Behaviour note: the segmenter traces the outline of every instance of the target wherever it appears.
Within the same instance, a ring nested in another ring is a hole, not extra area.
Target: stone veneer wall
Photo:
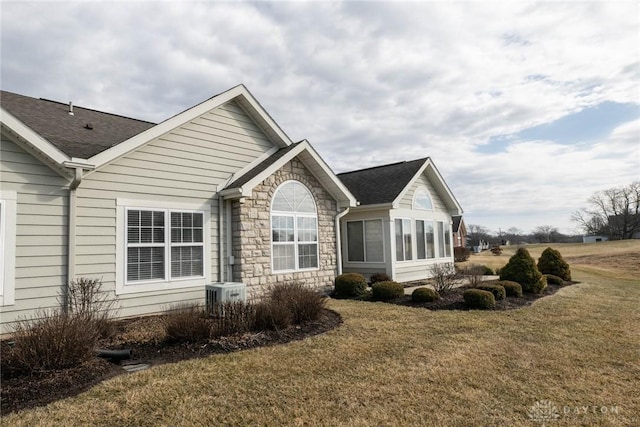
[[[293,159],[260,184],[254,188],[252,197],[232,203],[232,230],[233,254],[235,261],[233,268],[233,280],[247,284],[248,299],[258,297],[268,285],[287,282],[301,282],[307,286],[324,290],[332,286],[337,273],[335,219],[337,212],[336,202],[299,160]],[[270,210],[272,197],[279,184],[289,180],[297,180],[307,187],[315,199],[318,217],[318,232],[319,266],[318,270],[275,274],[271,270],[271,235]]]

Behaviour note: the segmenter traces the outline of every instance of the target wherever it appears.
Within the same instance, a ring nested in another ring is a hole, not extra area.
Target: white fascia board
[[[274,173],[284,165],[291,160],[301,152],[303,148],[302,144],[299,144],[264,170],[253,178],[240,187],[240,193],[242,197],[247,197],[251,195],[253,189],[259,184]],[[225,195],[225,192],[236,189],[229,189],[222,192],[221,194]]]
[[[430,158],[427,158],[423,164],[420,168],[414,175],[408,183],[394,200],[392,203],[394,208],[398,208],[401,200],[402,200],[408,191],[418,178],[425,170],[427,166],[430,162]]]
[[[343,198],[348,202],[348,207],[354,207],[358,205],[357,199],[355,197],[320,156],[309,142],[305,139],[299,144],[304,146],[306,150],[312,157],[318,166],[322,169],[325,174],[342,194]]]
[[[238,97],[242,97],[255,109],[255,113],[264,118],[267,123],[274,128],[274,132],[281,136],[285,145],[290,145],[291,141],[279,128],[262,107],[257,102],[249,92],[244,85],[238,85],[195,106],[166,120],[155,126],[135,136],[88,159],[89,162],[99,168],[151,141],[168,133],[182,125],[189,122],[202,115]]]
[[[64,162],[72,160],[70,158],[55,146],[41,136],[4,109],[0,107],[0,122],[9,130],[32,147],[38,152],[44,155],[54,163],[61,167],[63,167]]]
[[[441,175],[438,170],[434,163],[429,158],[429,164],[432,170],[436,175],[439,181],[440,186],[445,192],[449,200],[449,206],[453,205],[456,211],[454,214],[457,215],[462,215],[464,211],[451,191],[446,182]]]
[[[249,111],[244,110],[251,116],[255,114],[261,119],[268,128],[269,133],[271,133],[277,136],[276,141],[274,141],[279,148],[283,148],[292,144],[293,142],[273,119],[248,89],[242,84],[241,84],[230,90],[238,89],[241,93],[236,96],[241,96],[239,103],[243,109],[247,109],[247,103],[250,107]],[[260,127],[263,127],[262,123],[260,123]]]
[[[462,215],[463,211],[460,205],[457,201],[433,162],[430,157],[429,157],[416,173],[405,187],[396,198],[393,202],[394,209],[400,207],[400,202],[418,178],[428,167],[436,175],[438,182],[432,183],[435,186],[444,190],[446,198],[445,203],[448,207],[454,206],[456,211],[455,215]]]
[[[347,202],[349,206],[356,206],[356,199],[342,183],[315,151],[307,140],[303,140],[295,147],[255,177],[246,183],[241,188],[241,195],[245,197],[250,197],[252,189],[274,173],[288,162],[302,153],[305,152],[310,155],[314,162],[320,167],[323,172],[336,187],[341,194],[335,196],[337,200],[340,195]],[[221,194],[225,195],[225,189]],[[319,179],[320,183],[323,180]]]

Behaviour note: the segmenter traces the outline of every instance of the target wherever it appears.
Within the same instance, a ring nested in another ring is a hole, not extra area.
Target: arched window
[[[304,185],[297,181],[287,181],[280,186],[274,194],[271,206],[272,256],[272,266],[274,272],[313,269],[318,268],[318,246],[317,213],[315,204],[312,194]]]
[[[430,195],[428,191],[425,187],[420,187],[414,192],[413,201],[413,209],[426,210],[433,210],[433,206],[432,201]]]

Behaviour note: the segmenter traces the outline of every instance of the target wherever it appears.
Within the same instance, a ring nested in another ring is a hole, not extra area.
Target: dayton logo
[[[542,427],[545,427],[545,423],[555,421],[561,416],[558,409],[551,401],[545,400],[541,400],[536,402],[528,411],[528,415],[531,421],[537,422],[542,424]]]

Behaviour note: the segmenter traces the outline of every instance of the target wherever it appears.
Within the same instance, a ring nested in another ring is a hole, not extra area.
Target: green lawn
[[[505,425],[541,426],[529,419],[528,412],[537,401],[550,400],[561,416],[546,426],[583,425],[640,425],[640,280],[624,269],[594,271],[588,264],[575,265],[572,276],[582,283],[571,286],[524,309],[500,312],[437,312],[378,303],[332,300],[328,306],[342,314],[345,324],[331,332],[299,342],[156,367],[150,370],[112,379],[76,397],[57,402],[46,407],[12,414],[2,419],[2,425],[121,426],[289,425],[364,426],[395,425]],[[640,241],[620,250],[620,257],[640,252]],[[604,248],[615,253],[619,246],[592,246],[591,252]]]

